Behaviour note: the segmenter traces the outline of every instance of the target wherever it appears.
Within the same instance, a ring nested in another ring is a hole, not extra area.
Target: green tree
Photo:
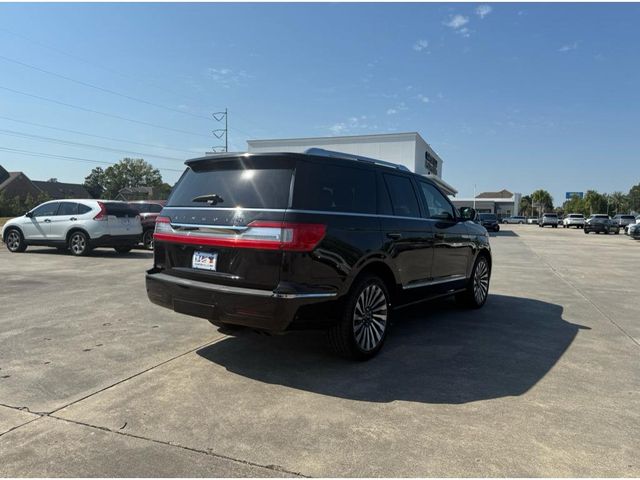
[[[538,189],[531,194],[532,207],[537,208],[538,216],[545,212],[553,209],[553,198],[548,191],[542,189]]]
[[[640,183],[631,188],[627,196],[629,204],[629,210],[636,212],[640,212]]]
[[[97,167],[92,169],[89,175],[85,177],[84,186],[93,198],[101,198],[103,193],[105,190],[105,180],[104,176],[105,172],[101,167]]]
[[[563,209],[565,214],[576,213],[580,213],[585,214],[587,213],[585,209],[585,204],[584,200],[577,195],[573,195],[570,199],[565,201],[563,205]]]
[[[627,195],[620,191],[616,191],[608,195],[608,201],[611,205],[611,209],[610,214],[613,215],[620,213],[627,213],[629,210],[629,203]]]
[[[530,216],[531,214],[531,207],[532,203],[531,200],[531,196],[527,195],[525,195],[521,197],[521,198],[519,206],[519,211],[521,215],[526,216]]]
[[[585,210],[585,215],[598,214],[602,214],[607,213],[608,204],[606,196],[594,190],[588,190],[585,194],[584,198]]]
[[[110,199],[114,199],[123,188],[149,187],[163,187],[162,177],[159,171],[143,159],[125,158],[118,163],[103,169],[99,167],[93,169],[89,175],[85,179],[85,186],[92,196]]]

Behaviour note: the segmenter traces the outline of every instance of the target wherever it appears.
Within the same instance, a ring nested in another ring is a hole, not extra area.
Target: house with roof
[[[43,194],[52,199],[73,198],[91,198],[90,194],[82,184],[65,183],[54,181],[45,181],[31,180],[22,172],[9,172],[0,165],[0,194],[3,194],[5,198],[12,198],[19,197],[22,202],[29,196],[35,199]]]
[[[513,193],[505,188],[499,191],[487,192],[483,192],[471,198],[451,198],[452,202],[457,208],[466,207],[471,207],[476,209],[480,213],[491,213],[495,214],[500,218],[518,215],[521,197],[521,193]]]

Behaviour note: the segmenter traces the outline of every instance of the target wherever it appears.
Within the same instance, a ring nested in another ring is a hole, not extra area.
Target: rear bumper
[[[141,234],[135,234],[133,235],[104,235],[96,238],[92,238],[89,243],[91,247],[125,246],[134,246],[140,242]]]
[[[289,287],[283,288],[279,287],[272,291],[237,287],[196,281],[162,273],[154,269],[147,271],[146,287],[149,300],[156,304],[183,314],[204,318],[221,327],[226,324],[243,326],[273,333],[280,333],[289,329],[301,307],[314,304],[324,304],[335,301],[337,295],[336,291],[306,290]]]

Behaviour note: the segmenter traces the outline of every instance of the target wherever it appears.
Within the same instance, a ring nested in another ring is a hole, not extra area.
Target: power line
[[[170,157],[142,152],[138,152],[126,150],[115,149],[108,147],[99,145],[83,143],[43,136],[11,130],[0,129],[0,135],[4,135],[21,138],[29,138],[41,141],[65,145],[76,146],[118,153],[124,153],[147,157],[183,162],[185,160],[175,157]]]
[[[52,154],[40,152],[35,152],[24,150],[5,147],[0,147],[0,151],[5,151],[17,154],[31,156],[42,157],[47,158],[51,158],[96,164],[100,164],[115,165],[116,162],[101,161],[79,157],[75,157]],[[168,171],[182,173],[182,170],[167,168],[158,167],[158,170]]]
[[[200,115],[170,107],[132,96],[118,92],[86,82],[79,80],[38,67],[10,58],[0,55],[0,59],[13,63],[59,78],[81,85],[124,98],[141,103],[174,112],[190,116],[201,119],[210,120],[210,118],[204,115]]]
[[[60,105],[79,110],[104,116],[152,127],[189,135],[201,137],[210,138],[209,136],[173,128],[154,124],[117,115],[103,112],[67,103],[52,99],[28,93],[2,86],[0,86],[0,89],[25,96]]]
[[[140,142],[112,137],[93,134],[88,133],[75,130],[62,128],[33,122],[26,121],[0,115],[0,119],[2,119],[33,126],[70,133],[107,140],[143,146],[175,151],[194,155],[192,151],[178,149],[159,145]]]

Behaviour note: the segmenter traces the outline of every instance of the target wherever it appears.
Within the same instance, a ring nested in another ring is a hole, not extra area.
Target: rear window
[[[542,216],[547,217],[557,217],[557,214],[551,213],[546,213]]]
[[[295,187],[293,206],[297,209],[309,210],[363,213],[376,213],[376,180],[374,171],[357,168],[309,162],[300,162],[296,170]]]
[[[630,215],[622,215],[622,217],[620,218],[627,220],[635,220],[635,217]]]
[[[198,207],[227,207],[284,209],[288,207],[291,181],[293,170],[284,168],[261,168],[249,169],[233,168],[218,168],[199,170],[188,169],[175,188],[168,201],[167,206]],[[199,196],[201,201],[196,200]]]
[[[583,215],[577,214],[571,214],[567,217],[572,218],[583,218]]]
[[[106,211],[106,215],[110,216],[123,217],[134,217],[138,215],[138,211],[125,203],[105,202],[104,204]]]
[[[395,216],[414,217],[420,217],[420,212],[417,198],[411,182],[408,177],[386,174],[385,173],[384,178],[391,200],[393,212]]]

